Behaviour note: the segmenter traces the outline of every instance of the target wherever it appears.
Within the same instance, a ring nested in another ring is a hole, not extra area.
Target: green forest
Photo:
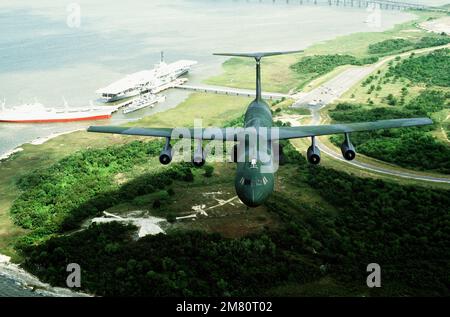
[[[398,38],[400,39],[390,39],[369,45],[368,50],[368,54],[379,55],[386,55],[396,53],[400,53],[405,52],[411,50],[444,45],[450,43],[450,38],[446,35],[435,35],[431,36],[427,36],[423,37],[418,40],[414,41],[406,39]]]
[[[51,171],[62,173],[78,178],[93,174],[106,174],[105,179],[113,175],[103,170],[109,165],[117,172],[127,169],[130,162],[122,156],[124,152],[131,153],[136,160],[140,160],[159,147],[159,142],[152,141],[147,143],[139,142],[98,150],[86,150],[70,156],[53,166],[35,172],[19,180],[23,193],[15,203],[15,219],[35,232],[42,228],[49,230],[48,223],[54,214],[58,216],[59,224],[46,239],[34,240],[33,244],[20,242],[17,246],[25,260],[22,266],[52,285],[65,286],[67,263],[79,263],[82,269],[82,290],[96,295],[107,296],[234,296],[284,295],[283,287],[295,285],[300,295],[392,295],[396,296],[417,295],[449,295],[450,237],[449,191],[397,185],[379,180],[362,179],[337,171],[317,166],[309,166],[304,158],[287,142],[283,142],[285,164],[294,168],[285,183],[314,190],[332,206],[333,211],[313,204],[297,203],[296,198],[277,190],[266,203],[266,209],[280,220],[277,229],[266,229],[259,233],[233,239],[202,231],[176,230],[166,235],[147,236],[138,240],[133,239],[134,227],[114,223],[98,225],[91,225],[88,229],[68,234],[82,218],[90,217],[111,205],[136,198],[176,179],[192,181],[193,175],[187,165],[174,165],[163,171],[133,179],[113,189],[104,190],[102,178],[83,178],[83,186],[89,188],[87,196],[66,195],[65,191],[76,188],[75,184],[67,181],[68,176],[51,178]],[[365,286],[366,264],[378,262],[383,267],[383,288],[370,290]],[[40,203],[45,201],[50,182],[54,191],[51,207],[35,216],[35,206],[27,202],[33,199]],[[321,286],[304,289],[304,285],[318,283],[324,278],[333,280],[339,287],[331,289]],[[67,229],[61,224],[74,217]],[[62,206],[71,206],[62,213]]]
[[[450,147],[426,132],[433,130],[433,126],[411,128],[383,130],[369,132],[353,133],[351,137],[357,151],[363,154],[404,167],[450,174]],[[440,91],[432,90],[426,90],[403,107],[374,107],[363,105],[344,103],[338,104],[335,109],[329,111],[330,116],[334,121],[343,123],[373,121],[386,119],[409,118],[428,116],[447,107],[449,96]],[[335,145],[340,145],[344,138],[338,135],[330,138]]]
[[[434,35],[432,36],[426,36],[414,41],[403,39],[390,39],[369,45],[368,50],[368,55],[360,58],[346,54],[342,54],[316,55],[303,57],[296,63],[290,66],[298,74],[311,80],[317,77],[321,76],[330,72],[339,66],[348,65],[361,65],[372,64],[378,61],[380,57],[396,53],[405,52],[411,50],[444,45],[450,43],[450,37],[443,35]],[[434,70],[442,65],[443,61],[434,60],[435,56],[432,55],[429,59],[423,66],[424,68],[433,67],[432,70],[425,71],[421,79],[425,78],[427,74],[434,72]],[[404,72],[410,72],[414,69],[406,65]],[[448,50],[444,50],[444,53],[437,53],[437,55],[441,54],[445,55]],[[444,77],[448,72],[443,71],[442,76]],[[446,68],[450,64],[447,58]],[[394,75],[403,76],[400,72]],[[414,62],[422,63],[423,61],[419,60]]]
[[[386,76],[391,77],[395,76],[400,77],[404,77],[414,82],[423,83],[430,85],[435,85],[445,87],[450,87],[450,49],[442,49],[425,55],[416,57],[412,55],[407,59],[395,66],[391,66]]]
[[[303,58],[298,62],[290,66],[295,71],[301,74],[306,73],[314,74],[314,77],[318,77],[327,73],[339,66],[346,65],[361,65],[370,64],[374,63],[378,61],[378,57],[357,58],[351,55],[344,55],[336,54],[334,55],[320,55],[308,56]]]
[[[65,158],[56,164],[45,169],[35,171],[21,178],[17,184],[22,191],[20,197],[14,201],[11,211],[12,218],[16,224],[32,231],[20,240],[19,245],[32,244],[46,238],[50,235],[78,228],[81,222],[87,218],[100,215],[103,210],[121,203],[134,200],[139,204],[140,200],[135,198],[153,193],[157,194],[174,180],[192,181],[193,177],[190,167],[185,164],[174,164],[158,172],[145,173],[122,186],[113,181],[115,175],[131,170],[137,164],[150,163],[150,158],[158,156],[163,144],[159,141],[143,142],[135,141],[122,146],[115,146],[104,149],[91,149],[78,152]]]

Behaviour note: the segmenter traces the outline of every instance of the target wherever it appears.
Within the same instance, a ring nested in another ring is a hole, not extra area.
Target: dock
[[[217,86],[187,85],[183,83],[182,84],[178,84],[173,87],[174,88],[194,91],[199,92],[218,94],[234,96],[251,97],[255,97],[256,95],[254,90],[250,90]],[[288,94],[277,93],[267,92],[262,92],[262,99],[273,100],[285,98],[289,98],[291,96]]]
[[[155,89],[153,89],[150,91],[145,91],[147,92],[151,92],[152,94],[156,94],[162,91],[172,88],[178,88],[178,86],[182,85],[187,82],[187,79],[185,78],[179,78],[166,84],[162,85]]]

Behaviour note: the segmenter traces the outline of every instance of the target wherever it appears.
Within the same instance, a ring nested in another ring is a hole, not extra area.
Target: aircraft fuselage
[[[235,188],[238,196],[248,207],[256,207],[262,204],[270,195],[274,189],[274,173],[269,171],[267,167],[271,165],[274,159],[271,145],[264,147],[258,142],[251,147],[247,141],[242,151],[238,151],[236,176],[235,181]],[[273,120],[271,112],[267,102],[257,97],[248,107],[245,115],[244,124],[245,128],[254,128],[257,130],[261,127],[271,128]],[[270,161],[261,160],[264,150],[270,158]]]

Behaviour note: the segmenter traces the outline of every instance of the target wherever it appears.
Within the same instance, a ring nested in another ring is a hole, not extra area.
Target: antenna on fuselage
[[[261,81],[261,60],[263,57],[281,55],[297,53],[300,53],[304,51],[302,50],[297,50],[295,51],[289,51],[271,52],[267,52],[245,53],[214,53],[213,55],[223,56],[244,57],[251,57],[255,59],[256,63],[256,100],[261,100],[262,98]]]

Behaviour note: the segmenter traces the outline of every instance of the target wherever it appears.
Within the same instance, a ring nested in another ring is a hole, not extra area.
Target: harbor
[[[208,85],[187,85],[188,79],[179,77],[188,73],[192,66],[197,64],[197,61],[185,60],[180,60],[170,64],[166,64],[163,59],[163,52],[161,52],[161,60],[153,69],[142,71],[128,75],[104,88],[99,89],[95,92],[101,96],[95,104],[89,100],[89,107],[70,107],[63,96],[63,108],[49,108],[38,102],[24,104],[16,107],[8,108],[4,99],[0,104],[0,122],[11,123],[48,123],[82,121],[91,121],[109,119],[121,108],[124,115],[149,107],[153,107],[158,103],[166,101],[166,96],[159,93],[171,89],[178,89],[196,92],[246,97],[254,97],[256,93],[252,90]],[[288,94],[269,92],[262,92],[262,98],[271,100],[292,97]]]

